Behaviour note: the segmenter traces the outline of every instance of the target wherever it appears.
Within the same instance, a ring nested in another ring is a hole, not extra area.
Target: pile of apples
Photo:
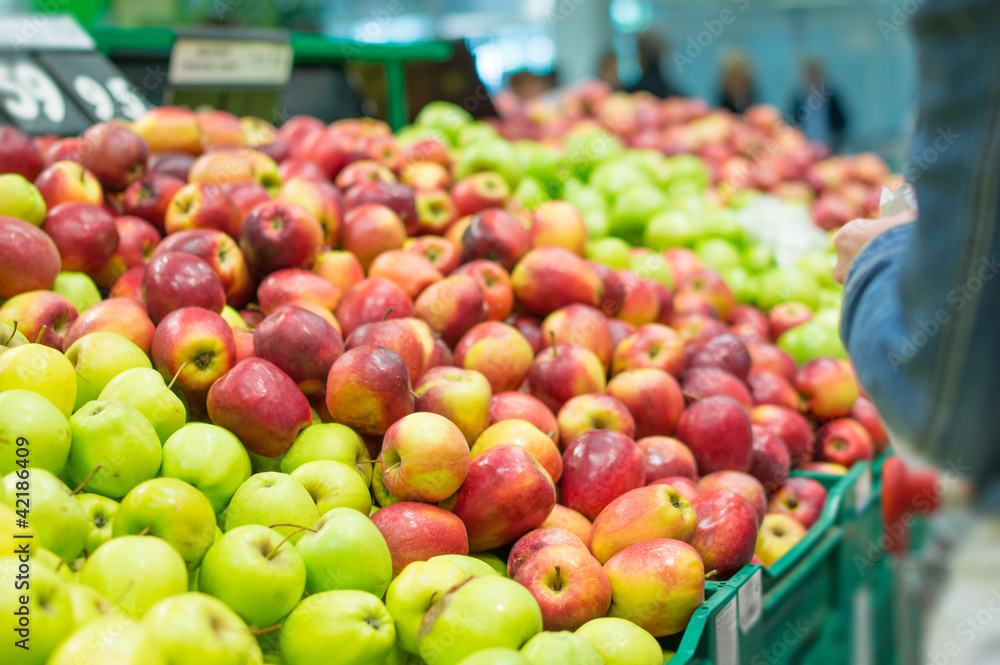
[[[748,254],[762,254],[711,194],[701,159],[613,146],[604,130],[580,130],[559,146],[509,142],[456,107],[435,103],[396,137],[379,121],[294,118],[280,128],[223,113],[159,107],[133,123],[98,124],[78,138],[33,140],[10,128],[0,130],[0,525],[3,627],[16,635],[22,605],[30,610],[30,651],[0,644],[3,662],[216,663],[498,665],[661,665],[667,657],[656,638],[681,633],[704,600],[706,580],[726,580],[752,560],[769,566],[794,547],[823,511],[827,490],[813,478],[788,476],[793,468],[837,474],[885,449],[886,432],[843,357],[795,358],[775,343],[822,315],[790,296],[803,290],[776,288],[767,310],[740,302],[710,261],[727,251],[715,245],[614,248],[592,231],[614,225],[640,242],[661,210],[606,194],[635,173],[698,221],[713,220],[706,237]],[[30,597],[13,592],[23,561],[11,554],[25,542],[32,552]]]

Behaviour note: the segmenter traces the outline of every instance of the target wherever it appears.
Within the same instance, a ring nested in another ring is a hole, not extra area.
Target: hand
[[[843,226],[837,233],[834,239],[834,244],[838,254],[837,263],[834,270],[834,277],[838,283],[843,283],[855,258],[875,237],[896,226],[912,222],[916,219],[916,211],[908,210],[889,217],[872,219],[862,218],[856,219]]]

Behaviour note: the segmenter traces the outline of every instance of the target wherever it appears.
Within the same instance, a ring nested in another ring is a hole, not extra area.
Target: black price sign
[[[117,118],[131,121],[143,115],[151,106],[116,68],[98,53],[88,53],[80,54],[60,53],[39,55],[39,59],[59,82],[62,89],[96,122],[102,122]]]
[[[66,135],[78,134],[93,123],[73,102],[67,100],[66,96],[54,79],[35,59],[28,56],[0,55],[0,107],[13,123],[29,134],[45,134],[50,133]]]

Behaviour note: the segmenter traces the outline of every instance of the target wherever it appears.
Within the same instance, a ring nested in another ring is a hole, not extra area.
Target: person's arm
[[[1000,4],[989,0],[928,0],[914,19],[919,55],[919,123],[904,172],[918,193],[919,221],[885,229],[869,225],[873,239],[847,241],[862,224],[856,221],[841,231],[838,244],[850,266],[845,285],[841,332],[861,383],[873,399],[893,432],[912,448],[978,482],[981,492],[1000,481],[1000,328],[1000,102]]]

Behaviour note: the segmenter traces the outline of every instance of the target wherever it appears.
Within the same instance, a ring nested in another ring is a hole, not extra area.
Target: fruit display
[[[548,133],[546,122],[475,123],[460,107],[433,102],[396,136],[380,121],[293,118],[279,128],[222,113],[158,107],[129,125],[111,122],[45,145],[5,129],[0,188],[9,204],[0,218],[0,501],[3,578],[17,574],[16,543],[28,543],[33,578],[30,602],[3,589],[4,627],[16,633],[18,606],[32,611],[32,649],[0,645],[3,662],[60,664],[113,655],[121,663],[314,663],[463,665],[506,663],[662,664],[662,638],[681,634],[706,597],[706,582],[726,581],[750,562],[771,566],[802,540],[828,503],[825,485],[791,470],[837,473],[886,449],[887,435],[873,404],[862,394],[836,333],[839,297],[827,246],[780,265],[771,248],[737,219],[748,198],[726,189],[722,148],[767,132],[767,115],[758,110],[741,119],[662,101],[659,119],[645,127],[645,97],[581,97],[579,111],[551,120],[566,130]],[[827,162],[810,162],[762,190],[787,193]],[[695,133],[691,151],[646,144],[653,134],[687,144],[680,126]]]

